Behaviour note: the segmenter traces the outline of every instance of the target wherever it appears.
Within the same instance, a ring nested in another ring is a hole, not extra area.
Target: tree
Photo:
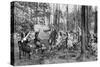
[[[88,6],[82,6],[81,9],[81,33],[82,31],[81,40],[81,53],[79,57],[76,59],[81,61],[85,60],[86,48],[85,48],[87,44],[88,46],[88,37],[87,39],[88,31]]]
[[[97,33],[97,8],[95,8],[95,23],[94,32]]]

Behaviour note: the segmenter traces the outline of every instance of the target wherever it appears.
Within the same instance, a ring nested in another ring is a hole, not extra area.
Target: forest
[[[11,42],[14,48],[14,54],[15,64],[13,65],[18,65],[37,64],[48,64],[72,62],[93,61],[97,60],[97,12],[97,8],[96,6],[84,5],[63,4],[53,3],[32,2],[26,2],[16,1],[11,3]]]

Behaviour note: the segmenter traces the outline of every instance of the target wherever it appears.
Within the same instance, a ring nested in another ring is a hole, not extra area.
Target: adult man
[[[52,31],[49,39],[50,41],[50,45],[55,45],[57,34],[57,32],[54,28],[53,31]]]
[[[41,41],[38,39],[38,36],[39,32],[36,32],[35,35],[34,43],[38,49],[40,47],[38,43]]]

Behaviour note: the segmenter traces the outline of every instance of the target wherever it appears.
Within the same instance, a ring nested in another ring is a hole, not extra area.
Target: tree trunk
[[[95,11],[95,22],[94,33],[97,33],[97,8]]]
[[[85,59],[86,49],[85,48],[87,44],[88,46],[87,32],[88,34],[88,6],[82,6],[81,11],[81,34],[82,32],[81,39],[81,53],[79,57],[78,56],[77,60],[84,61]]]

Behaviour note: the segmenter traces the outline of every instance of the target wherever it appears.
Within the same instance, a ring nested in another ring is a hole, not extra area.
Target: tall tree
[[[94,33],[97,33],[97,8],[95,6],[95,22]]]
[[[85,47],[88,43],[87,38],[88,24],[88,6],[82,6],[81,9],[81,34],[82,32],[81,41],[81,53],[79,57],[77,59],[81,61],[85,60],[85,57],[86,51]]]

